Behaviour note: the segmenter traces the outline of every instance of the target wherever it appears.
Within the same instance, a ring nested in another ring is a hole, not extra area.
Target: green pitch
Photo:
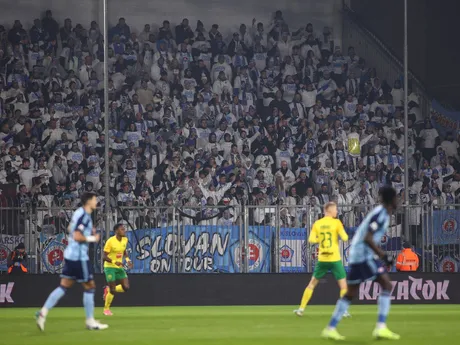
[[[164,307],[113,308],[114,316],[106,317],[102,315],[102,309],[98,308],[96,318],[109,324],[110,328],[104,331],[87,331],[84,327],[84,308],[57,308],[51,311],[48,317],[45,333],[41,333],[36,327],[34,317],[35,309],[0,309],[0,344],[64,345],[68,344],[89,345],[148,344],[189,345],[194,344],[225,345],[229,344],[242,345],[263,345],[330,344],[331,342],[320,338],[321,331],[326,325],[333,310],[333,306],[312,306],[307,308],[304,317],[300,318],[292,314],[293,306],[277,307]],[[402,335],[400,345],[411,345],[456,344],[460,338],[460,310],[459,306],[411,306],[393,306],[388,324],[391,330]],[[371,337],[376,317],[376,306],[352,306],[350,310],[353,316],[351,319],[344,319],[339,326],[339,331],[348,338],[345,343],[362,345],[374,343]],[[387,344],[386,340],[378,344]]]

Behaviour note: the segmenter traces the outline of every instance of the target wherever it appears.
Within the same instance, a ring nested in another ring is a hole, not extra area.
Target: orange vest
[[[12,273],[13,269],[15,266],[14,262],[8,269],[7,273],[10,274]],[[25,267],[21,262],[20,267],[22,271],[22,272],[27,273],[28,271],[26,267]],[[15,252],[13,252],[13,255],[11,259],[13,260],[15,256]]]
[[[408,248],[404,248],[399,254],[396,261],[396,269],[399,271],[415,271],[418,269],[419,265],[419,259],[416,253],[411,250],[413,249]]]

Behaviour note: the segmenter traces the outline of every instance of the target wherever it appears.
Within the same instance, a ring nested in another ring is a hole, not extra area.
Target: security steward
[[[25,251],[25,247],[24,243],[19,243],[16,247],[10,254],[7,261],[8,270],[8,274],[12,275],[16,275],[27,274],[28,270],[25,265],[27,258],[27,254]]]
[[[410,272],[417,271],[417,270],[419,266],[419,259],[417,254],[411,249],[411,245],[407,242],[403,244],[403,248],[399,254],[398,255],[396,262],[396,267],[397,271],[404,272]]]

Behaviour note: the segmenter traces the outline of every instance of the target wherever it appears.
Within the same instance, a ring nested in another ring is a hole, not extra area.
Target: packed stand
[[[332,200],[340,203],[340,217],[347,226],[354,226],[377,199],[379,185],[391,183],[403,199],[405,189],[402,172],[408,166],[410,170],[410,199],[413,204],[454,204],[460,191],[459,140],[455,133],[442,139],[420,111],[417,94],[410,92],[409,130],[405,131],[403,124],[403,86],[401,81],[383,81],[352,46],[343,51],[333,41],[329,27],[320,32],[310,24],[297,30],[289,26],[279,10],[267,24],[254,20],[226,38],[219,30],[219,26],[198,21],[194,30],[186,18],[174,28],[167,20],[155,32],[147,23],[138,35],[129,25],[138,27],[143,23],[127,23],[123,18],[110,30],[108,50],[110,129],[104,130],[103,39],[98,23],[92,21],[88,28],[65,18],[62,28],[48,10],[45,17],[34,21],[34,26],[27,31],[17,20],[9,31],[1,25],[0,68],[3,77],[0,83],[1,126],[0,143],[2,152],[0,182],[18,184],[16,204],[49,208],[38,213],[38,226],[68,219],[67,209],[77,206],[81,192],[93,190],[99,193],[101,205],[105,204],[105,163],[110,165],[112,207],[124,206],[124,218],[136,227],[171,225],[174,217],[188,224],[229,225],[242,221],[242,205],[250,205],[249,220],[252,224],[267,224],[296,227],[306,226],[322,213],[321,205]],[[104,161],[104,132],[110,136],[109,162]],[[404,162],[404,135],[409,135],[409,163]],[[411,218],[411,226],[420,226],[420,214]]]

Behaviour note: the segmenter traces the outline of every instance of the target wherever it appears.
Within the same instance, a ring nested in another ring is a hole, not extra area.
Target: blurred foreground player
[[[65,295],[66,291],[74,285],[75,281],[82,284],[84,289],[83,298],[83,302],[86,315],[86,328],[92,330],[98,330],[107,329],[108,325],[100,323],[94,319],[94,305],[95,283],[93,278],[92,269],[88,255],[89,243],[97,243],[100,239],[100,235],[94,233],[91,213],[96,209],[97,203],[97,199],[96,194],[88,192],[83,194],[81,198],[82,206],[75,211],[73,215],[68,229],[69,233],[68,245],[64,253],[65,262],[61,277],[60,286],[55,289],[49,296],[41,310],[36,313],[36,320],[38,328],[42,331],[44,331],[47,314],[59,301]]]
[[[121,224],[117,224],[114,228],[115,235],[108,239],[104,247],[104,272],[108,286],[105,287],[104,292],[104,298],[105,302],[104,311],[104,315],[109,316],[113,316],[110,308],[115,294],[129,291],[129,282],[126,271],[123,267],[123,259],[124,257],[129,269],[133,267],[132,263],[129,258],[126,249],[128,243],[128,239],[126,236],[126,228]]]
[[[313,292],[319,282],[329,271],[333,274],[338,283],[340,290],[340,297],[344,296],[347,290],[346,273],[340,256],[339,237],[343,241],[348,241],[348,236],[341,221],[337,217],[337,205],[333,202],[327,202],[324,207],[324,217],[314,223],[309,238],[309,243],[319,245],[318,261],[315,267],[311,280],[305,290],[299,308],[293,312],[298,316],[302,316],[305,308],[312,296]],[[348,313],[344,316],[349,316]]]
[[[390,309],[392,285],[385,266],[391,266],[393,263],[393,258],[385,253],[378,245],[385,234],[389,226],[391,213],[397,208],[397,195],[395,190],[390,187],[383,187],[380,191],[381,205],[373,209],[365,218],[358,228],[354,236],[351,244],[349,262],[350,266],[350,270],[348,274],[348,290],[344,297],[338,300],[333,315],[327,328],[323,331],[322,336],[329,339],[338,340],[346,339],[337,332],[336,327],[347,310],[353,298],[357,296],[360,283],[369,280],[375,280],[381,285],[382,291],[378,299],[378,319],[375,330],[373,332],[373,337],[379,339],[398,340],[400,336],[390,331],[386,325],[386,320]]]

